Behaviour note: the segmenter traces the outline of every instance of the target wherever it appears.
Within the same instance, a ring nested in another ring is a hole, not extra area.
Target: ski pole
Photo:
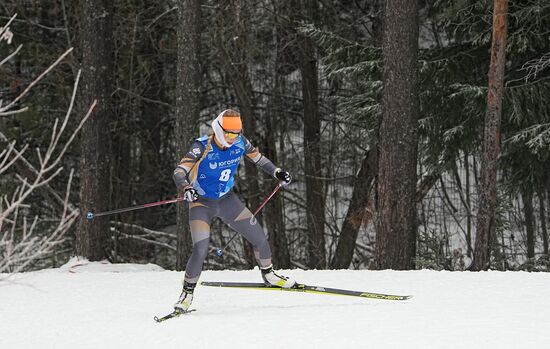
[[[118,213],[136,210],[151,207],[183,201],[185,199],[182,197],[178,197],[178,198],[166,200],[150,203],[124,208],[107,211],[97,213],[93,213],[92,211],[87,212],[86,219],[90,221],[96,217],[105,216]]]
[[[279,183],[270,193],[264,200],[252,215],[251,219],[255,217],[266,204],[276,193],[282,186],[282,183]],[[221,257],[226,249],[231,243],[238,234],[239,233],[235,232],[228,242],[227,242],[223,248],[224,249],[217,248],[215,252],[216,256]]]

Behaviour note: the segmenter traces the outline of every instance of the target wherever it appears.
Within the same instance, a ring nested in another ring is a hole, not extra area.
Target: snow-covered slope
[[[154,265],[120,265],[72,260],[63,268],[13,275],[0,282],[0,348],[209,348],[533,348],[548,348],[550,341],[550,274],[517,272],[447,272],[425,271],[283,271],[304,283],[365,291],[415,295],[411,300],[399,302],[324,295],[197,287],[193,307],[198,311],[159,324],[153,321],[154,316],[167,314],[180,293],[182,273],[164,270]],[[234,281],[261,281],[258,270],[245,271],[205,271],[201,280]]]

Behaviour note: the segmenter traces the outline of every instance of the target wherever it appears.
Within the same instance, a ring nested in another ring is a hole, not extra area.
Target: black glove
[[[282,182],[283,186],[286,186],[291,183],[292,179],[292,177],[289,172],[284,171],[279,169],[279,170],[275,172],[275,178]]]
[[[183,196],[184,200],[188,202],[192,202],[196,201],[199,197],[199,196],[196,190],[192,187],[186,187],[184,190]]]

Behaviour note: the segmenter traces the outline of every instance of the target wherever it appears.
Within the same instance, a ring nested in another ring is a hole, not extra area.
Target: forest
[[[230,108],[241,112],[244,135],[273,163],[292,174],[293,182],[273,196],[257,216],[267,235],[276,268],[325,269],[550,270],[548,235],[550,214],[550,2],[544,0],[284,0],[72,0],[3,0],[0,6],[0,272],[15,272],[58,267],[74,256],[117,263],[153,263],[168,269],[182,270],[191,252],[187,202],[177,202],[86,219],[87,211],[98,213],[173,199],[180,196],[171,175],[194,139],[212,132],[210,124],[221,111]],[[240,236],[228,244],[234,231],[217,219],[211,226],[209,254],[204,269],[250,269],[256,264],[251,246]],[[254,212],[278,183],[244,159],[233,189]],[[221,258],[214,251],[227,246]]]

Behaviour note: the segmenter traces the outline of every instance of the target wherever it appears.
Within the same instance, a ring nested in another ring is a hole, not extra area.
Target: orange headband
[[[239,113],[233,110],[227,110],[222,113],[222,121],[221,125],[223,129],[227,130],[236,131],[241,131],[242,127],[242,123],[241,118]]]

